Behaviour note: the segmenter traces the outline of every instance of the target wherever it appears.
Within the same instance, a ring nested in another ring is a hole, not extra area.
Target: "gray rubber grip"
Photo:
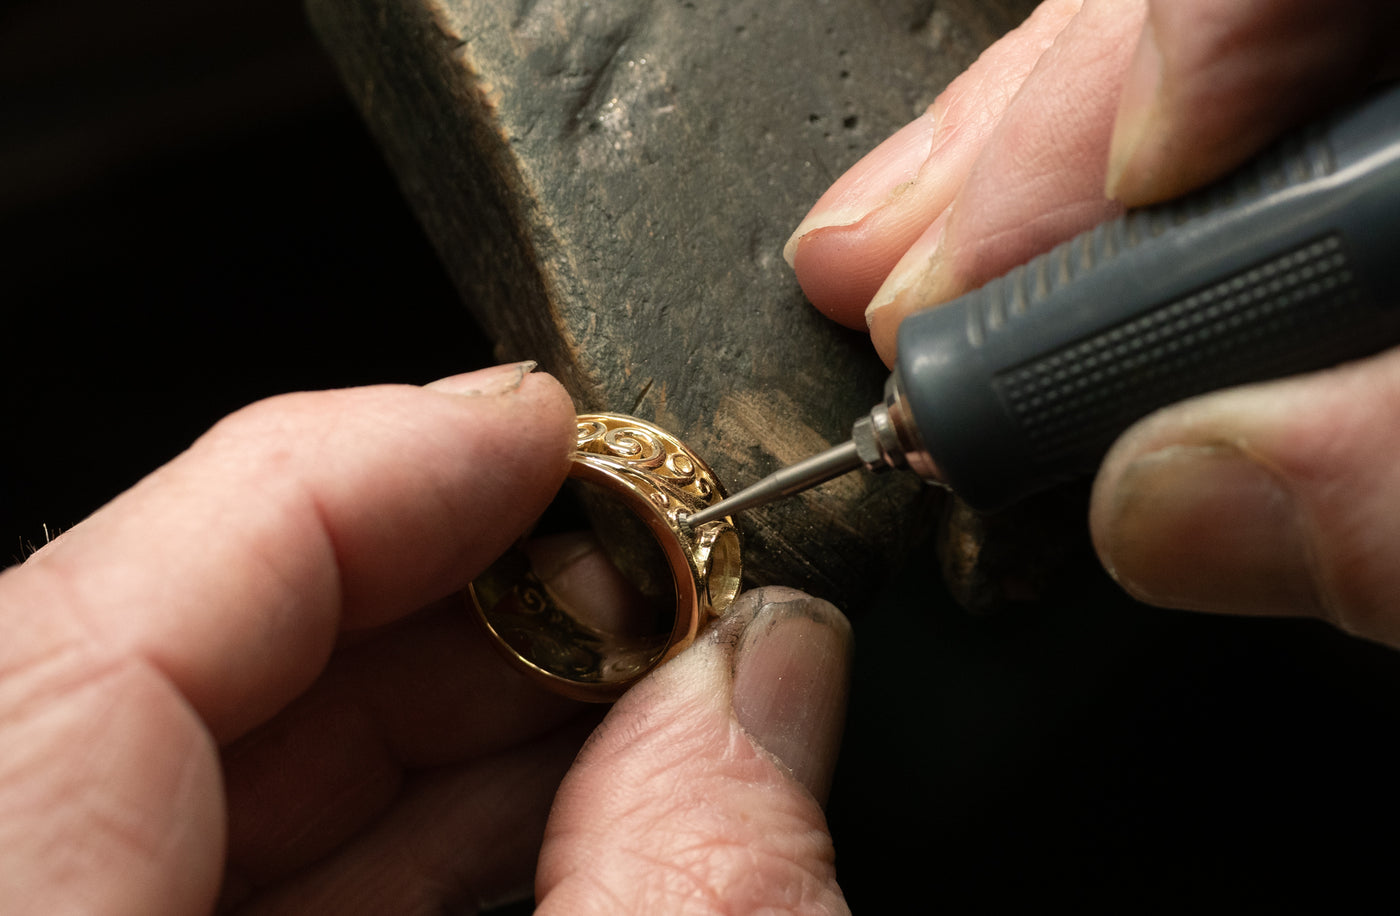
[[[1138,211],[1092,230],[950,304],[913,315],[900,326],[895,384],[902,389],[924,447],[947,484],[975,508],[995,509],[1046,486],[1093,471],[1112,440],[1131,423],[1162,406],[1215,389],[1314,370],[1380,351],[1400,341],[1395,272],[1400,265],[1400,86],[1282,143],[1224,181],[1171,204]]]

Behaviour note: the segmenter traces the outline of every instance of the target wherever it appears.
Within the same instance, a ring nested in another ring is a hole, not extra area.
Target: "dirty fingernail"
[[[784,256],[790,266],[794,266],[797,247],[802,237],[818,229],[854,224],[888,201],[902,187],[914,181],[931,153],[937,125],[933,115],[927,112],[893,134],[844,173],[822,196],[792,234],[784,247]]]
[[[1315,615],[1321,613],[1302,513],[1283,481],[1234,445],[1171,445],[1134,460],[1121,474],[1108,493],[1095,493],[1093,523],[1096,544],[1104,564],[1129,592],[1148,603],[1184,609],[1274,615]]]
[[[538,364],[532,360],[494,366],[433,381],[423,387],[430,389],[468,397],[497,397],[518,390],[525,377],[536,369]]]
[[[946,301],[958,292],[945,264],[946,228],[952,207],[944,210],[904,254],[874,296],[865,311],[865,320],[873,343],[885,363],[892,366],[895,360],[897,330],[903,319],[914,312]]]
[[[851,656],[851,632],[848,620],[831,604],[790,588],[766,587],[743,594],[727,615],[731,620],[749,618],[734,656],[733,709],[740,724],[755,742],[778,760],[823,804],[829,792],[844,725]]]
[[[1155,115],[1163,79],[1163,61],[1150,14],[1144,22],[1137,49],[1126,75],[1111,141],[1105,184],[1105,195],[1111,199],[1121,199],[1126,191],[1135,191],[1135,186],[1145,180],[1134,168],[1142,142]]]
[[[911,305],[913,298],[932,305],[939,300],[946,236],[945,232],[950,211],[945,210],[914,243],[901,258],[870,302],[865,313],[867,325],[871,325],[877,313],[893,305]]]

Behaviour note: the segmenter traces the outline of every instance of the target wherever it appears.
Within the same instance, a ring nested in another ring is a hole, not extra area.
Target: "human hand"
[[[1393,75],[1400,60],[1392,41],[1400,9],[1385,0],[1298,0],[1221,4],[1206,0],[1046,0],[1024,24],[992,47],[919,117],[837,180],[798,227],[786,251],[808,296],[823,312],[852,327],[865,321],[885,362],[893,363],[896,328],[907,314],[952,299],[1128,207],[1169,199],[1231,170],[1283,131]],[[1125,434],[1107,456],[1094,489],[1090,523],[1101,560],[1131,593],[1151,603],[1204,610],[1321,616],[1368,638],[1400,645],[1400,569],[1391,559],[1400,524],[1392,510],[1398,479],[1390,457],[1400,440],[1400,409],[1392,393],[1400,382],[1400,353],[1392,352],[1330,372],[1219,393],[1162,410]]]
[[[804,902],[841,908],[821,806],[840,737],[849,627],[830,606],[788,590],[760,590],[616,705],[569,770],[599,711],[544,692],[504,663],[453,595],[530,526],[564,480],[574,429],[572,405],[554,380],[506,365],[422,387],[393,386],[291,395],[262,402],[225,419],[181,456],[0,578],[0,897],[7,912],[163,913],[236,912],[470,912],[528,889],[540,850],[540,912],[667,912],[679,908]]]

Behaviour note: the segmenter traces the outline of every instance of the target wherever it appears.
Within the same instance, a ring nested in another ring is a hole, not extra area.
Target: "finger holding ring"
[[[579,414],[568,484],[553,508],[582,507],[611,558],[639,597],[641,612],[596,606],[600,595],[567,594],[541,578],[534,567],[529,542],[512,549],[473,583],[470,592],[473,606],[493,640],[515,666],[553,690],[578,699],[611,701],[647,672],[688,646],[705,622],[727,609],[739,591],[741,568],[738,534],[730,518],[721,518],[690,528],[685,517],[722,499],[725,492],[710,467],[679,440],[651,423],[621,414]]]

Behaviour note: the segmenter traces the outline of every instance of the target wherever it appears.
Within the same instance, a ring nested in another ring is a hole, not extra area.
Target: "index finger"
[[[261,402],[224,419],[187,451],[0,579],[0,676],[74,647],[99,659],[136,656],[158,669],[186,698],[221,742],[268,718],[317,677],[341,629],[386,622],[465,585],[538,516],[566,476],[574,410],[559,383],[522,365],[483,370],[422,388],[389,386],[287,395]]]

